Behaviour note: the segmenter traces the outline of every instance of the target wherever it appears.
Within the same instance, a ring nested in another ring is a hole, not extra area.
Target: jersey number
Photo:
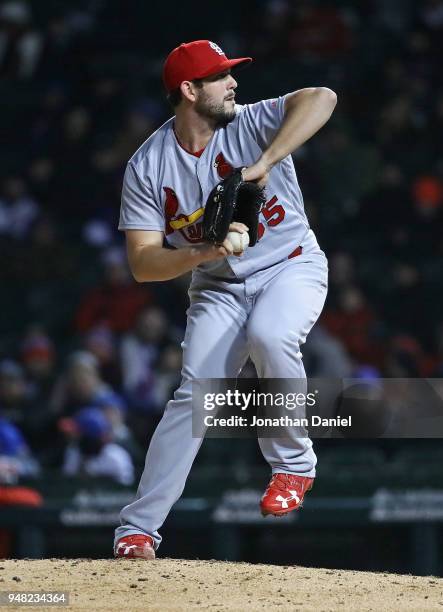
[[[275,227],[282,222],[285,216],[285,211],[282,205],[277,203],[278,201],[277,196],[273,196],[263,207],[261,211],[265,219],[267,225],[271,227]],[[265,231],[265,225],[260,221],[258,228],[258,240],[262,237]]]

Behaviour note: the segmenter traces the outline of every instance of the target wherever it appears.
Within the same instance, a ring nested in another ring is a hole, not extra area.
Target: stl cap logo
[[[209,42],[210,47],[217,53],[222,56],[225,55],[221,48],[215,43],[213,42]]]

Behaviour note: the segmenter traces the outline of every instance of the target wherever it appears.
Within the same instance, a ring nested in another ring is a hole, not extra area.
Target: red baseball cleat
[[[154,541],[150,536],[139,534],[134,534],[121,538],[117,543],[114,554],[115,557],[131,558],[140,558],[148,560],[152,560],[155,559]]]
[[[275,473],[272,477],[264,494],[259,505],[263,516],[270,514],[277,516],[282,516],[301,507],[305,493],[313,487],[314,478],[282,473]]]

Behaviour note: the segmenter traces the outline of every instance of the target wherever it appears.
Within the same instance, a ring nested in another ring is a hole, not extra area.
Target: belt
[[[302,255],[302,246],[298,246],[296,249],[289,254],[288,259],[290,259],[299,256],[301,253]]]

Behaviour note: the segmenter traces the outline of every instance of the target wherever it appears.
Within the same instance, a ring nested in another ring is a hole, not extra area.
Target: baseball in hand
[[[226,237],[233,246],[233,250],[235,254],[241,253],[248,247],[249,243],[249,236],[248,232],[241,233],[233,231],[229,231]]]

